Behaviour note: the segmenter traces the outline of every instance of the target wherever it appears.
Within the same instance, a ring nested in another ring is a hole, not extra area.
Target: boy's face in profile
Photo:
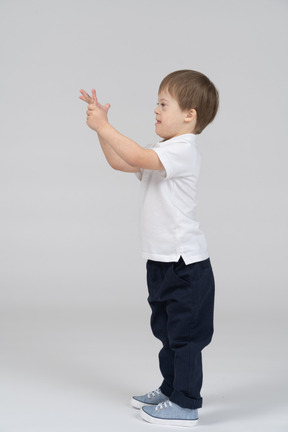
[[[156,134],[165,140],[167,140],[180,135],[189,133],[193,133],[193,127],[191,121],[187,121],[188,111],[182,111],[179,106],[178,101],[170,95],[171,94],[165,89],[159,93],[158,98],[158,103],[156,109],[153,111],[156,115],[156,119],[155,130]]]

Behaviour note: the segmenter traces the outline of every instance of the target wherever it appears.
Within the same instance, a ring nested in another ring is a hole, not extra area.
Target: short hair
[[[195,134],[200,134],[207,125],[212,122],[215,117],[218,110],[219,102],[219,95],[217,90],[213,83],[202,73],[192,70],[180,70],[171,73],[164,78],[161,83],[159,89],[159,93],[164,90],[166,90],[177,100],[181,110],[184,111],[192,109],[195,109],[197,113],[197,121],[195,130]]]

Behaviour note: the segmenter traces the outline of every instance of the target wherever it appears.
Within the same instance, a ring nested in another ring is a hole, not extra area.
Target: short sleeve
[[[186,176],[193,175],[196,168],[200,162],[199,157],[197,150],[193,144],[179,141],[180,142],[174,142],[165,146],[153,148],[153,149],[157,154],[159,158],[165,169],[165,172],[163,172],[163,177],[169,179],[169,178]]]

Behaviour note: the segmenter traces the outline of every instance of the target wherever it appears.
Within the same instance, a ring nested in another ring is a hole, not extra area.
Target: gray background
[[[134,175],[113,171],[106,163],[94,133],[86,126],[85,103],[78,99],[80,87],[90,92],[95,86],[101,103],[111,102],[110,121],[120,131],[144,146],[155,141],[154,112],[160,80],[171,71],[184,68],[195,69],[207,74],[219,89],[221,101],[218,117],[197,139],[204,159],[199,192],[198,218],[207,237],[217,285],[215,342],[205,351],[204,405],[200,422],[203,430],[287,431],[287,321],[286,317],[287,287],[287,87],[287,36],[288,2],[283,0],[201,0],[107,1],[75,0],[27,1],[0,0],[1,82],[0,238],[1,330],[1,432],[91,431],[100,426],[103,430],[144,431],[148,427],[127,404],[131,393],[143,393],[157,387],[161,381],[157,366],[158,342],[150,335],[144,261],[140,256],[137,197],[139,185]]]

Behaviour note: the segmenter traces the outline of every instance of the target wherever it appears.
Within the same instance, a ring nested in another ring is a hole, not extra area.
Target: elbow
[[[112,169],[116,171],[124,171],[122,167],[118,166],[112,166]]]
[[[120,168],[119,164],[118,164],[114,162],[109,162],[110,167],[114,170],[119,171],[120,169]]]
[[[131,167],[135,168],[139,168],[139,163],[134,159],[132,160],[127,161],[127,162]]]

